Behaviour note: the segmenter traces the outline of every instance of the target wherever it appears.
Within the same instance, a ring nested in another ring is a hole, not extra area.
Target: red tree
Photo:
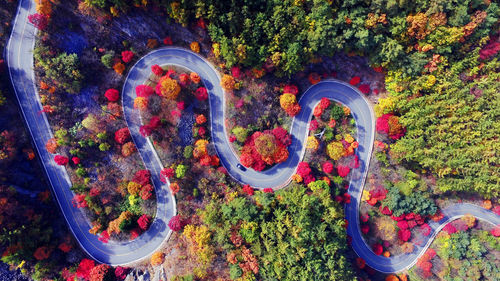
[[[94,266],[95,264],[93,260],[88,259],[84,258],[80,263],[76,271],[76,275],[80,278],[84,278],[82,279],[88,280],[90,276],[90,272]]]
[[[148,228],[150,223],[151,219],[148,215],[144,214],[137,220],[137,222],[141,230],[142,229],[144,231]]]
[[[285,94],[289,93],[290,94],[297,95],[298,91],[298,89],[296,85],[291,85],[291,84],[289,85],[285,85],[283,89],[283,93]]]
[[[405,241],[405,242],[409,240],[411,237],[411,231],[408,229],[402,229],[398,230],[398,237],[401,241]]]
[[[140,170],[136,172],[132,180],[132,181],[137,183],[143,186],[150,183],[151,174],[149,170]]]
[[[370,90],[370,86],[367,84],[363,84],[359,86],[359,90],[364,94],[369,94]]]
[[[119,100],[119,91],[115,89],[111,88],[106,91],[104,95],[110,102],[115,102]]]
[[[254,194],[254,190],[251,186],[247,184],[248,185],[244,185],[242,189],[243,191],[244,192],[249,195],[252,196]]]
[[[61,155],[58,155],[54,156],[54,161],[55,161],[57,165],[66,165],[68,163],[69,159],[66,157]]]
[[[156,65],[152,65],[151,68],[152,72],[157,76],[162,76],[163,74],[163,70],[159,65],[155,64]]]
[[[322,164],[322,168],[323,172],[328,173],[326,174],[330,174],[333,170],[334,166],[333,165],[330,161],[327,161]]]
[[[359,76],[356,76],[352,78],[349,83],[352,85],[356,85],[360,83],[361,80]]]
[[[300,162],[298,165],[296,173],[302,177],[303,178],[304,178],[311,173],[311,170],[308,163],[306,162]]]
[[[347,166],[339,165],[337,168],[338,175],[342,177],[346,177],[349,173],[350,172],[350,168]]]
[[[131,61],[132,61],[133,57],[134,57],[134,53],[132,51],[126,50],[125,52],[124,50],[121,54],[123,62],[128,63]]]
[[[37,29],[42,30],[46,29],[48,25],[49,21],[49,17],[48,15],[44,15],[37,13],[35,14],[29,15],[28,18],[29,22],[33,24]]]
[[[138,97],[142,97],[147,98],[153,94],[154,94],[154,89],[151,87],[147,85],[137,85],[135,89],[137,98]]]
[[[131,137],[129,129],[126,127],[120,129],[115,132],[115,141],[120,144],[123,144],[129,140],[130,140],[130,136]]]
[[[194,94],[197,100],[202,101],[206,100],[208,97],[208,93],[206,88],[204,87],[199,87],[195,92]]]
[[[171,218],[168,224],[169,228],[173,231],[180,231],[182,229],[182,225],[181,220],[179,215],[176,215]]]
[[[382,245],[377,243],[378,244],[374,244],[372,247],[373,252],[377,255],[381,255],[383,253],[383,249]]]

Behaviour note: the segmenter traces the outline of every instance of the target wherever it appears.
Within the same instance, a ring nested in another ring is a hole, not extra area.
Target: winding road
[[[358,90],[343,82],[335,80],[323,81],[309,88],[299,100],[302,110],[293,120],[290,132],[292,139],[289,158],[285,162],[263,172],[257,172],[251,169],[242,171],[236,167],[239,160],[232,150],[226,133],[224,92],[220,86],[220,75],[204,58],[188,50],[179,48],[164,48],[153,51],[138,60],[129,72],[122,91],[124,115],[135,143],[147,169],[151,170],[157,197],[157,215],[150,229],[134,241],[125,243],[101,243],[95,236],[88,233],[90,225],[81,211],[73,207],[70,202],[73,195],[70,189],[71,183],[65,169],[55,165],[50,154],[44,148],[45,142],[53,136],[45,114],[39,114],[41,107],[34,83],[33,62],[33,50],[35,39],[35,31],[32,25],[27,23],[27,16],[35,12],[33,0],[20,0],[18,12],[7,50],[7,59],[12,82],[25,119],[52,186],[53,191],[71,230],[84,250],[97,261],[114,265],[128,264],[149,256],[167,240],[170,234],[167,224],[170,218],[175,215],[175,199],[170,192],[167,185],[159,181],[162,165],[149,139],[141,136],[139,132],[141,121],[139,112],[133,108],[136,86],[144,83],[151,73],[150,68],[152,64],[181,66],[199,74],[209,93],[211,132],[213,141],[222,164],[233,178],[240,182],[258,188],[277,188],[285,186],[290,180],[305,152],[304,144],[308,133],[308,124],[315,106],[321,98],[326,97],[344,104],[350,108],[357,125],[357,139],[360,145],[356,151],[361,163],[360,167],[352,171],[352,178],[348,191],[351,196],[351,203],[345,206],[346,219],[350,222],[346,233],[352,237],[352,247],[357,254],[364,259],[369,266],[381,272],[398,272],[411,267],[426,250],[439,230],[449,222],[467,214],[471,214],[480,219],[496,225],[500,224],[500,217],[492,212],[472,204],[456,204],[442,210],[445,217],[439,222],[429,222],[433,232],[412,253],[388,258],[375,255],[361,236],[359,221],[359,205],[372,151],[375,132],[375,119],[371,105]]]

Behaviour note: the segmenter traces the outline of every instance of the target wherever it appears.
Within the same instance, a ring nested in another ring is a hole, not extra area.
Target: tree
[[[234,89],[235,85],[235,81],[233,77],[230,75],[224,74],[221,80],[221,85],[224,90],[228,92],[230,92]]]
[[[345,150],[343,145],[341,142],[337,141],[332,141],[334,142],[330,142],[327,146],[327,153],[330,158],[336,161],[340,159],[344,154]]]
[[[115,89],[111,88],[107,90],[106,91],[104,95],[107,99],[107,100],[111,102],[115,102],[119,100],[119,91]]]
[[[188,167],[182,164],[181,164],[177,166],[175,173],[177,178],[184,178],[186,173],[188,169]]]
[[[102,281],[111,280],[113,277],[113,273],[112,269],[109,265],[103,264],[99,264],[91,269],[89,273],[89,281]]]
[[[180,92],[181,88],[177,81],[167,76],[163,76],[159,81],[156,87],[156,93],[160,96],[161,96],[170,100],[175,100]]]
[[[38,30],[44,30],[47,28],[49,21],[49,16],[47,15],[37,13],[35,14],[29,15],[28,18],[29,22],[33,24]]]
[[[115,53],[113,52],[115,51],[109,51],[101,57],[101,61],[104,66],[110,69],[113,67],[113,62]]]
[[[151,258],[151,265],[153,266],[157,266],[163,264],[165,258],[165,254],[161,252],[154,252]]]
[[[130,140],[131,136],[128,127],[125,127],[120,129],[115,132],[115,141],[119,144],[123,144],[129,140]]]
[[[128,63],[131,61],[132,61],[133,57],[134,57],[134,53],[132,51],[126,50],[121,53],[122,59],[123,62]]]
[[[180,231],[182,229],[182,225],[180,217],[177,215],[171,218],[168,224],[169,228],[173,231]]]

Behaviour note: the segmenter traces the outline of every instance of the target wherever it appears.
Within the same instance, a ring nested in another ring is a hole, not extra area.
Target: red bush
[[[367,84],[363,84],[359,86],[359,90],[364,94],[369,94],[370,90],[370,86]]]
[[[368,214],[364,214],[360,216],[360,220],[365,223],[368,222],[370,216]]]
[[[112,268],[108,265],[104,264],[100,264],[91,269],[89,274],[90,278],[89,281],[102,281],[109,280],[111,276]]]
[[[392,211],[386,206],[383,207],[383,209],[381,205],[380,208],[379,208],[382,214],[386,215],[390,215],[388,216],[392,215]]]
[[[190,76],[188,74],[184,73],[182,73],[181,75],[180,73],[179,80],[179,84],[184,87],[190,84]]]
[[[153,94],[154,94],[154,89],[151,87],[147,85],[137,85],[135,89],[137,98],[138,97],[142,97],[147,98]]]
[[[126,50],[125,52],[124,50],[121,54],[123,62],[128,63],[131,61],[132,61],[133,57],[134,57],[134,53],[132,51]]]
[[[330,174],[333,170],[334,166],[333,165],[330,161],[327,161],[322,164],[322,168],[323,172],[328,173],[326,174]]]
[[[147,184],[143,186],[140,191],[140,195],[142,200],[149,200],[151,198],[152,194],[153,188],[151,184]]]
[[[161,120],[158,116],[154,116],[150,119],[149,124],[149,125],[152,129],[156,129],[161,126]]]
[[[129,269],[124,267],[118,266],[115,270],[115,277],[119,280],[124,280],[126,277],[128,273]]]
[[[208,93],[206,88],[205,87],[201,87],[197,89],[194,94],[196,99],[200,101],[203,101],[207,99],[208,97]]]
[[[66,165],[68,163],[69,159],[67,157],[60,155],[55,155],[54,158],[55,163],[58,165]]]
[[[500,235],[500,225],[497,225],[496,227],[491,230],[491,234],[495,237],[499,237]]]
[[[367,234],[368,233],[370,229],[369,225],[365,224],[361,226],[361,231],[363,234]]]
[[[309,129],[310,131],[314,131],[318,129],[319,125],[318,121],[315,119],[311,120],[311,121],[309,125]]]
[[[72,157],[72,159],[71,159],[74,164],[76,165],[80,164],[80,158],[79,158],[75,156],[76,157]]]
[[[343,196],[343,201],[347,204],[349,204],[351,201],[351,195],[348,193],[344,193]]]
[[[181,111],[185,109],[185,103],[184,101],[180,101],[178,102],[177,102],[176,106],[178,110],[182,110]]]
[[[500,50],[500,46],[499,37],[497,36],[492,36],[487,45],[484,46],[479,52],[480,58],[481,60],[485,60],[495,56]]]
[[[140,170],[136,172],[132,180],[132,181],[137,183],[143,186],[150,183],[151,174],[149,170],[147,170],[143,169],[145,170]]]
[[[352,78],[349,83],[352,85],[356,85],[360,83],[361,80],[359,76],[356,76]]]
[[[144,231],[148,228],[150,223],[151,219],[148,215],[144,214],[143,214],[137,221],[138,224],[140,229]]]
[[[372,247],[373,252],[377,255],[381,255],[383,253],[383,249],[382,245],[377,243],[378,244],[374,244]]]
[[[348,166],[338,165],[337,168],[338,175],[342,177],[346,177],[349,173],[350,172],[350,168]]]
[[[286,94],[288,93],[289,94],[297,95],[298,91],[298,89],[296,85],[291,85],[292,84],[288,85],[285,85],[283,89],[283,93]]]
[[[402,229],[398,230],[398,237],[401,241],[405,241],[405,242],[409,240],[411,237],[411,231],[408,229]]]
[[[48,25],[49,21],[49,17],[50,16],[37,13],[28,16],[28,21],[34,25],[36,29],[42,30],[46,29]]]
[[[308,163],[306,162],[300,162],[298,165],[296,173],[302,177],[303,178],[304,178],[311,173],[311,170]]]
[[[428,236],[430,234],[431,230],[430,226],[429,225],[425,223],[426,224],[422,224],[420,227],[420,229],[422,233],[424,236]]]
[[[291,137],[287,131],[281,127],[277,127],[272,130],[272,134],[285,146],[289,146],[291,143]]]
[[[164,168],[163,170],[162,168],[161,174],[166,177],[169,178],[173,177],[175,174],[175,172],[173,168]]]
[[[163,70],[159,65],[156,64],[151,66],[151,69],[154,75],[158,76],[162,76],[164,71]]]
[[[169,228],[173,231],[180,231],[182,229],[182,225],[181,220],[179,215],[176,215],[171,218],[168,224]]]
[[[119,100],[119,91],[115,89],[111,88],[107,90],[106,91],[104,95],[110,102],[115,102]]]
[[[450,223],[448,223],[443,229],[444,232],[445,230],[448,234],[452,234],[457,232],[456,228]]]
[[[98,239],[98,240],[104,243],[108,243],[110,236],[109,234],[106,230],[102,232],[101,233]]]
[[[321,99],[319,104],[320,108],[324,110],[328,108],[331,102],[330,101],[328,98],[323,98]]]
[[[250,196],[252,196],[254,194],[254,190],[251,186],[247,184],[248,185],[244,185],[242,189],[243,191],[244,192]]]
[[[168,36],[163,39],[163,44],[166,45],[171,45],[173,44],[172,40],[170,36]]]
[[[240,68],[236,66],[233,66],[231,69],[231,73],[234,78],[237,79],[241,79],[241,77],[242,77]]]
[[[90,272],[92,268],[93,268],[95,264],[93,260],[88,259],[84,258],[80,263],[76,271],[76,273],[77,277],[86,279],[87,280],[88,280],[90,276]]]
[[[131,136],[128,127],[125,127],[120,129],[115,132],[115,141],[120,144],[123,144],[129,140]]]
[[[273,189],[271,188],[264,188],[263,191],[265,193],[274,193]]]
[[[400,222],[399,220],[397,224],[398,228],[403,229],[408,229],[408,222],[404,220],[401,220]]]

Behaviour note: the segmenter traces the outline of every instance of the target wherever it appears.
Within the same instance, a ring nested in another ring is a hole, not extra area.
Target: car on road
[[[246,168],[241,164],[239,163],[235,166],[238,166],[236,167],[243,171],[246,171]]]

